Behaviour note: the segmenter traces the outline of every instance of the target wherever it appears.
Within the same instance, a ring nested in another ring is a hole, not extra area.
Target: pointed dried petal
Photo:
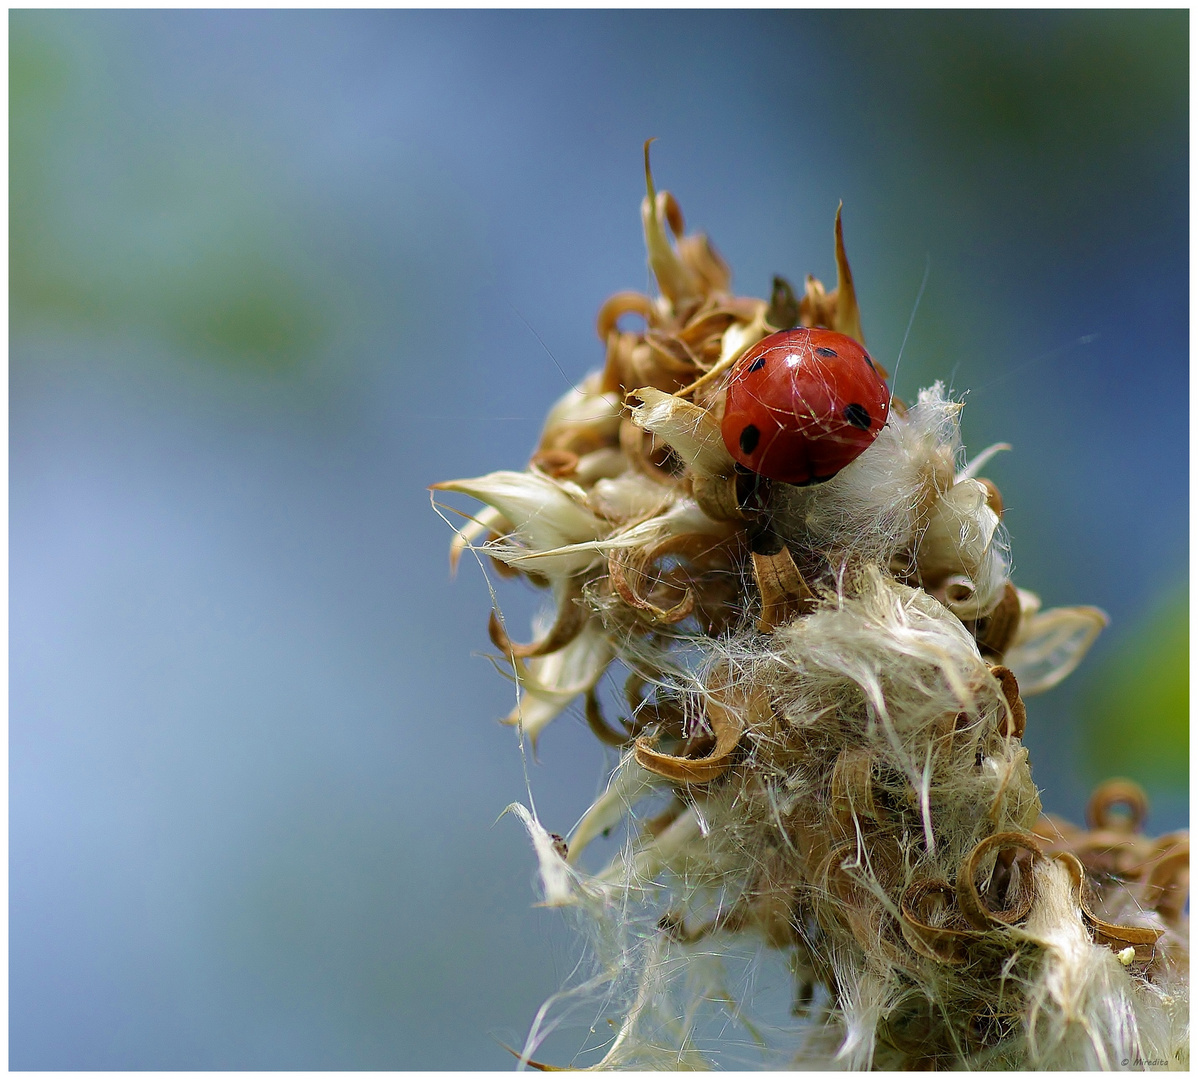
[[[860,321],[860,315],[852,276],[844,246],[841,216],[842,204],[837,209],[835,220],[835,252],[838,282],[832,329],[854,339],[864,346],[864,339]],[[886,379],[887,373],[880,368],[879,373]]]
[[[954,484],[966,479],[975,478],[980,470],[995,456],[1002,451],[1011,451],[1011,445],[1006,443],[997,443],[989,446],[983,450],[963,469],[954,477]]]
[[[1075,669],[1099,633],[1108,623],[1108,617],[1097,608],[1081,606],[1066,608],[1055,608],[1029,617],[1025,614],[1014,643],[1004,655],[1004,664],[1015,673],[1024,696],[1043,692],[1058,684]]]
[[[456,572],[461,555],[479,538],[493,532],[502,534],[511,531],[511,526],[497,509],[486,505],[482,510],[472,516],[469,521],[456,532],[450,546],[450,569],[452,575]]]
[[[549,655],[535,658],[517,666],[517,678],[521,687],[520,699],[516,707],[503,721],[513,726],[520,725],[534,747],[541,731],[577,698],[596,684],[614,656],[614,648],[609,638],[596,621],[591,620],[569,645]]]
[[[660,780],[628,757],[614,773],[604,793],[591,805],[570,835],[567,861],[572,865],[576,864],[581,853],[591,841],[616,825],[626,816],[640,799],[660,788]]]
[[[694,276],[675,250],[667,234],[671,209],[676,212],[676,204],[672,205],[667,193],[656,194],[651,174],[649,154],[650,139],[644,144],[646,189],[647,193],[642,202],[641,213],[649,264],[662,294],[675,309],[700,297],[700,290]],[[681,224],[680,215],[676,223]]]
[[[513,536],[529,550],[514,550],[497,547],[488,552],[510,565],[517,565],[528,556],[596,539],[608,531],[608,526],[585,507],[585,493],[575,485],[530,472],[499,471],[482,477],[451,481],[433,485],[434,489],[457,492],[478,499],[499,511],[514,526]],[[571,559],[557,560],[551,566],[537,567],[546,571],[577,572],[594,563],[595,559],[583,553]]]
[[[725,446],[719,424],[708,410],[654,388],[646,387],[632,392],[629,397],[642,403],[631,408],[631,420],[639,427],[654,434],[659,440],[667,443],[694,473],[706,476],[729,476],[734,472],[735,463]]]

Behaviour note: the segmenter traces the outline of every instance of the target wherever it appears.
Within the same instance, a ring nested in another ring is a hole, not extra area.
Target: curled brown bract
[[[656,728],[660,737],[682,738],[686,727],[686,717],[683,704],[680,699],[669,697],[650,700],[642,694],[647,682],[641,674],[634,673],[626,680],[624,692],[631,711],[630,731],[633,736],[639,735],[642,731],[651,726]]]
[[[711,689],[706,699],[705,712],[715,740],[714,745],[706,755],[696,758],[666,754],[654,749],[655,736],[638,736],[634,749],[634,757],[641,766],[659,775],[681,784],[705,784],[722,776],[731,765],[745,727],[744,700],[731,705],[723,698],[728,689],[719,686]]]
[[[1021,608],[1017,588],[1008,580],[998,605],[986,617],[964,623],[974,635],[984,657],[999,661],[1012,643],[1019,628],[1021,617]]]
[[[1167,847],[1151,861],[1145,872],[1145,884],[1142,895],[1143,904],[1156,910],[1170,926],[1180,927],[1189,893],[1189,847],[1188,838],[1182,838]]]
[[[735,476],[712,477],[695,474],[692,478],[692,493],[696,502],[706,515],[716,521],[735,521],[744,519],[745,515],[738,502]]]
[[[783,546],[780,551],[771,555],[752,553],[752,566],[761,596],[762,606],[757,629],[763,633],[767,633],[814,608],[815,597],[804,581],[789,550]]]
[[[597,316],[596,327],[599,339],[606,344],[613,332],[618,332],[618,322],[621,317],[631,314],[641,317],[645,322],[647,327],[652,325],[656,313],[652,300],[642,293],[631,291],[623,291],[613,295],[602,305]]]
[[[573,475],[577,470],[579,462],[579,455],[573,451],[559,448],[540,450],[534,454],[530,462],[530,468],[556,479],[560,479]]]
[[[1055,855],[1067,853],[1081,865],[1086,881],[1103,882],[1100,891],[1107,901],[1132,899],[1141,910],[1155,910],[1168,925],[1181,930],[1185,919],[1185,907],[1189,892],[1189,841],[1186,833],[1171,833],[1153,840],[1140,832],[1147,815],[1147,799],[1140,787],[1127,779],[1114,779],[1099,786],[1092,795],[1087,813],[1091,829],[1084,829],[1049,815],[1042,816],[1035,830],[1047,850]]]
[[[662,703],[645,701],[635,693],[628,694],[628,698],[637,718],[633,720],[620,719],[618,728],[610,725],[604,717],[595,689],[591,688],[585,692],[585,716],[588,726],[601,742],[613,746],[624,747],[649,726],[656,726],[659,733],[671,737],[681,737],[684,726],[682,709],[677,702]]]
[[[724,333],[735,321],[750,321],[753,315],[752,309],[745,317],[743,305],[736,307],[721,303],[714,307],[701,309],[675,336],[695,353],[703,353],[714,349],[715,355],[711,360],[718,358],[720,343]]]
[[[554,624],[542,639],[526,644],[513,642],[507,634],[495,611],[491,611],[488,622],[488,631],[492,643],[507,656],[523,659],[545,656],[562,649],[576,638],[586,623],[588,617],[587,612],[581,602],[581,589],[576,581],[571,581],[569,590],[564,594]]]
[[[1132,781],[1120,778],[1108,780],[1095,789],[1090,798],[1086,811],[1087,823],[1092,830],[1110,830],[1122,833],[1138,833],[1142,828],[1147,816],[1148,804],[1147,798],[1142,789]],[[1117,807],[1124,807],[1127,812],[1122,814],[1117,811]]]
[[[963,860],[957,874],[956,891],[958,905],[965,920],[976,929],[984,930],[1017,924],[1027,917],[1035,897],[1035,883],[1031,865],[1044,855],[1033,834],[1011,832],[995,833],[979,842]],[[976,878],[982,860],[993,851],[994,857],[983,889],[979,890]]]
[[[1163,934],[1162,930],[1143,927],[1134,927],[1115,924],[1102,919],[1094,914],[1088,894],[1089,888],[1085,870],[1080,860],[1070,852],[1060,852],[1053,857],[1067,868],[1072,880],[1076,899],[1088,924],[1095,942],[1109,946],[1113,951],[1118,952],[1129,946],[1134,947],[1136,960],[1145,961],[1153,959],[1157,942]]]
[[[1026,708],[1020,696],[1017,678],[1010,669],[1000,665],[990,667],[991,674],[999,682],[1007,707],[1007,715],[1005,729],[1002,733],[1009,737],[1022,738],[1026,727]]]
[[[965,925],[957,901],[957,894],[952,885],[940,879],[925,879],[913,882],[904,890],[900,903],[902,918],[900,925],[905,940],[918,954],[942,963],[958,965],[968,961],[970,946],[982,938],[982,933]]]
[[[612,587],[623,601],[651,622],[669,624],[681,621],[693,613],[696,605],[695,591],[685,581],[685,574],[679,567],[654,574],[655,565],[666,556],[695,556],[708,549],[713,542],[709,536],[686,534],[672,537],[650,547],[630,550],[617,549],[609,555],[609,575]],[[681,596],[669,607],[663,607],[666,597]]]
[[[626,725],[622,725],[622,730],[617,730],[610,727],[603,716],[595,690],[591,688],[585,693],[585,716],[589,727],[599,740],[605,744],[620,747],[625,746],[633,737]]]

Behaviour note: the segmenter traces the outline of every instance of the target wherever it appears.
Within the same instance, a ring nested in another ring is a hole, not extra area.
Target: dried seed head
[[[1088,830],[1043,815],[1024,746],[1025,697],[1055,685],[1076,666],[1107,619],[1093,607],[1041,610],[1038,597],[1012,584],[998,488],[976,475],[1003,443],[961,468],[960,408],[937,382],[908,408],[896,401],[876,441],[828,481],[803,488],[766,480],[736,466],[720,434],[730,368],[761,338],[795,324],[830,328],[862,342],[861,318],[838,209],[834,228],[835,290],[808,276],[802,297],[777,277],[769,301],[731,295],[729,270],[702,235],[687,235],[678,201],[654,188],[646,145],[642,225],[658,297],[619,292],[602,307],[596,324],[606,363],[553,406],[528,469],[435,485],[486,504],[453,536],[451,563],[473,548],[550,590],[552,603],[520,644],[493,613],[489,637],[520,688],[509,722],[535,741],[553,719],[581,698],[587,726],[622,756],[604,791],[582,814],[568,843],[519,807],[537,852],[546,903],[577,907],[600,953],[600,969],[627,1006],[599,1068],[705,1064],[685,1022],[726,990],[705,971],[729,942],[753,939],[790,954],[800,999],[822,986],[827,1017],[809,1028],[803,1065],[863,1068],[1032,1068],[1098,1066],[1172,1044],[1184,1027],[1188,838],[1143,836],[1146,800],[1129,781],[1111,782],[1091,800]],[[630,830],[626,847],[596,874],[581,868],[592,840],[623,824]],[[605,719],[600,681],[617,661],[628,671],[625,716]]]

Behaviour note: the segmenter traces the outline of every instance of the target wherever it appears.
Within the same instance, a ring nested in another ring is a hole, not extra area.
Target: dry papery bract
[[[677,201],[652,186],[646,149],[645,240],[659,296],[622,292],[603,305],[597,323],[607,362],[553,406],[528,468],[435,485],[485,504],[453,538],[453,563],[467,550],[550,591],[554,605],[527,642],[513,641],[496,611],[489,635],[520,687],[509,722],[535,743],[553,719],[579,700],[592,731],[621,754],[605,791],[582,816],[565,845],[523,807],[514,807],[535,840],[545,904],[573,909],[593,951],[591,975],[547,1002],[522,1054],[530,1062],[557,1009],[597,997],[608,1037],[594,1068],[777,1066],[844,1068],[1118,1068],[1126,1061],[1187,1067],[1187,836],[1143,837],[1144,795],[1129,781],[1113,781],[1096,792],[1086,829],[1043,815],[1022,739],[1025,695],[1051,688],[1073,670],[1107,620],[1093,607],[1040,610],[1039,598],[1011,583],[999,490],[977,472],[1002,445],[964,464],[957,404],[935,383],[907,406],[896,400],[877,442],[827,482],[802,488],[764,481],[735,466],[720,435],[725,377],[739,356],[765,335],[799,324],[863,337],[838,211],[835,224],[836,289],[808,277],[801,295],[777,278],[769,301],[733,295],[728,269],[703,235],[686,234]],[[737,993],[728,966],[755,947],[786,956],[795,981],[792,1022],[754,1021],[750,978]],[[630,839],[604,869],[583,870],[586,845],[624,822]],[[599,680],[621,669],[627,709],[603,711]],[[704,1010],[723,1018],[715,1036]]]

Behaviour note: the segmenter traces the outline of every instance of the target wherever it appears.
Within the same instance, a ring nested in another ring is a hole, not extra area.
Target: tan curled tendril
[[[496,612],[492,611],[489,616],[488,630],[491,641],[504,655],[519,658],[531,658],[549,655],[569,645],[583,629],[587,621],[587,615],[582,605],[582,590],[579,582],[572,580],[559,608],[556,620],[544,637],[537,641],[526,644],[511,641]]]
[[[916,952],[937,962],[958,965],[968,962],[971,947],[984,937],[982,932],[967,925],[961,915],[957,902],[957,891],[946,881],[935,879],[924,879],[913,882],[904,890],[900,903],[902,918],[900,925],[905,939]]]
[[[1134,948],[1136,960],[1146,961],[1153,959],[1157,942],[1164,932],[1160,929],[1120,925],[1104,920],[1094,913],[1090,896],[1090,889],[1083,866],[1079,859],[1070,852],[1061,852],[1054,857],[1068,869],[1073,886],[1075,897],[1091,930],[1095,943],[1108,945],[1113,951],[1118,952],[1129,946]]]
[[[970,925],[980,930],[1017,924],[1026,918],[1033,904],[1036,892],[1032,864],[1043,857],[1042,849],[1031,834],[1003,832],[986,837],[969,852],[958,870],[956,889],[958,904],[963,916]],[[976,880],[979,867],[992,851],[994,855],[988,871],[986,888],[980,891]]]
[[[725,675],[716,675],[704,701],[704,711],[715,741],[701,757],[668,754],[655,750],[656,735],[638,737],[634,747],[635,760],[644,768],[674,782],[685,784],[705,784],[721,777],[731,766],[746,727],[746,703],[743,698],[729,693]],[[703,746],[703,739],[697,745]]]
[[[1095,789],[1087,806],[1086,813],[1087,822],[1091,830],[1111,830],[1128,833],[1136,833],[1140,831],[1147,816],[1147,799],[1142,789],[1131,780],[1113,779],[1105,782]],[[1120,806],[1125,808],[1127,814],[1121,815],[1115,809]]]
[[[647,328],[652,325],[656,313],[652,300],[643,294],[632,291],[625,291],[614,294],[600,307],[596,322],[596,328],[599,339],[606,344],[613,332],[618,332],[618,320],[626,315],[635,315],[644,319]]]
[[[1009,668],[999,665],[990,667],[990,671],[1001,687],[1007,708],[1007,718],[1003,734],[1020,740],[1025,732],[1027,715],[1025,706],[1020,696],[1017,678]]]
[[[1189,874],[1190,856],[1188,839],[1182,838],[1168,845],[1150,860],[1143,873],[1145,884],[1143,899],[1145,906],[1155,910],[1170,925],[1176,928],[1181,926],[1189,891]]]

